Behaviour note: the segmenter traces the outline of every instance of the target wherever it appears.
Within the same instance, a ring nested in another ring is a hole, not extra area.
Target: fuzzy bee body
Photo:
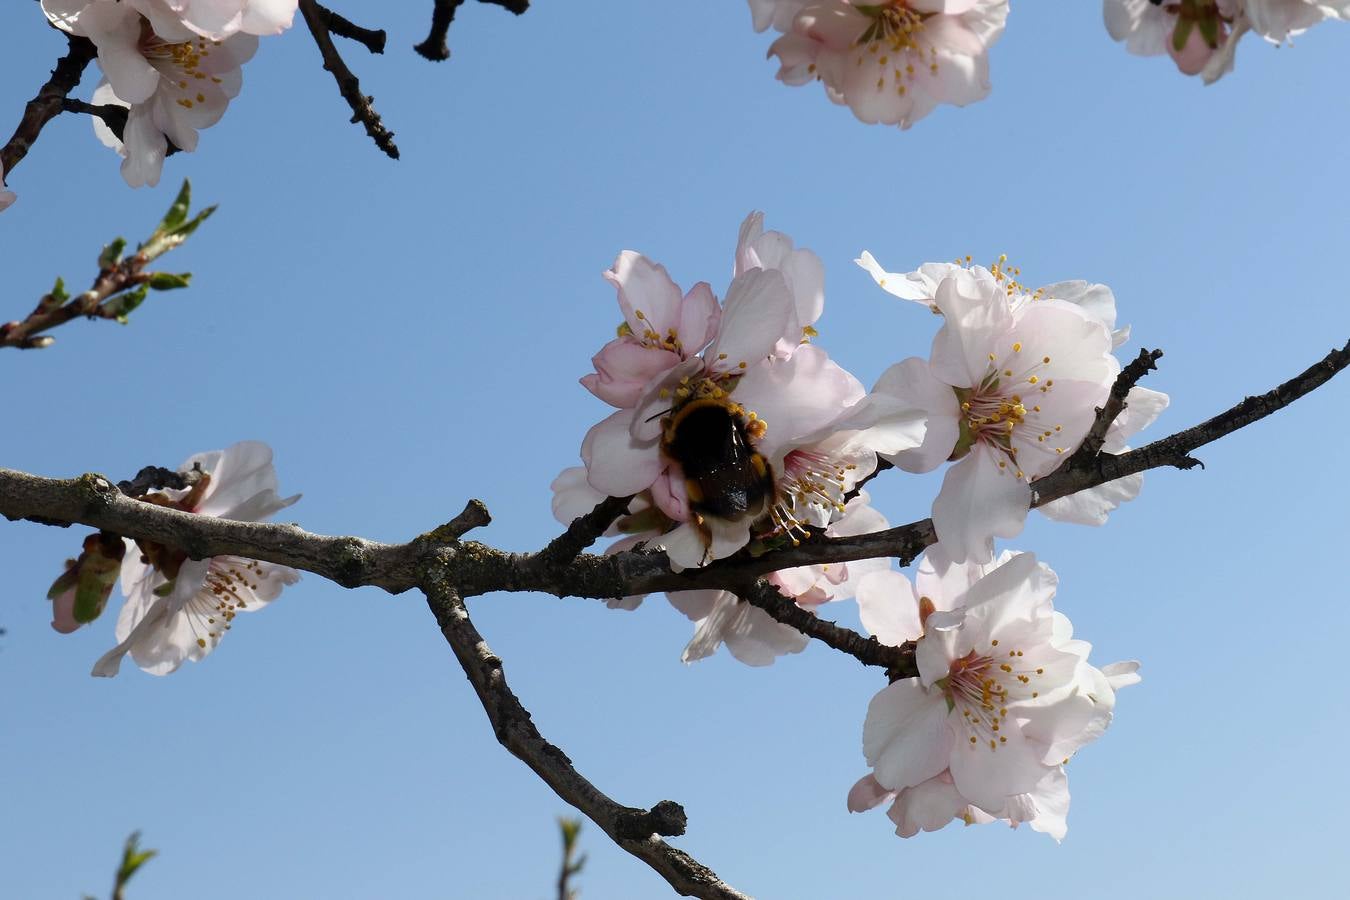
[[[674,410],[663,423],[662,452],[682,467],[691,508],[700,518],[706,514],[732,521],[758,517],[764,513],[774,493],[774,479],[768,460],[755,450],[752,429],[739,406],[721,396],[692,399]]]

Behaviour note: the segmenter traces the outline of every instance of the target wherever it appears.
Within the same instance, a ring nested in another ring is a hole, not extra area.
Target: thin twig
[[[623,806],[599,790],[577,771],[564,752],[541,735],[528,712],[506,682],[501,659],[490,649],[470,619],[467,608],[443,568],[429,565],[424,571],[422,587],[441,630],[479,698],[500,743],[535,772],[557,795],[594,821],[621,848],[647,863],[680,894],[713,900],[750,900],[747,896],[723,882],[711,869],[662,840],[659,834],[676,835],[683,833],[684,813],[678,805],[666,800],[649,811]],[[639,822],[646,832],[634,829]]]
[[[564,533],[555,538],[534,557],[545,571],[552,571],[569,563],[590,546],[622,515],[626,512],[632,496],[622,497],[607,497],[589,512],[573,520]]]
[[[25,156],[47,123],[62,111],[62,102],[79,83],[85,69],[97,54],[96,46],[87,38],[67,35],[68,53],[58,61],[49,79],[39,90],[36,96],[26,104],[20,123],[7,143],[0,150],[0,167],[7,177]]]
[[[333,74],[342,95],[353,112],[352,123],[361,123],[378,148],[394,159],[399,158],[399,151],[393,140],[393,134],[383,124],[379,115],[373,107],[373,97],[361,93],[359,80],[346,65],[333,43],[329,27],[315,0],[299,0],[299,8],[322,57],[325,69]]]
[[[456,13],[465,0],[435,0],[431,24],[428,36],[423,42],[415,45],[414,49],[418,54],[431,61],[444,61],[450,57],[447,35]],[[529,0],[479,0],[483,2],[499,6],[517,15],[523,14],[529,7]]]
[[[322,5],[317,5],[317,9],[330,33],[361,43],[373,54],[384,54],[388,34],[382,29],[376,30],[357,25],[336,12]]]

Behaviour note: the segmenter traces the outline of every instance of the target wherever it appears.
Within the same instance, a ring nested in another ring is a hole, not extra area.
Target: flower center
[[[909,92],[909,85],[917,76],[916,64],[936,76],[939,68],[936,46],[925,46],[921,39],[925,21],[936,14],[912,10],[905,0],[892,0],[892,2],[854,7],[871,20],[867,27],[855,42],[857,49],[856,63],[861,69],[870,57],[878,68],[877,90],[885,89],[889,77],[894,85],[897,95],[904,96]]]
[[[1062,434],[1062,425],[1042,421],[1042,407],[1033,400],[1053,390],[1054,380],[1045,376],[1052,357],[1023,357],[1023,343],[1014,341],[1005,354],[989,353],[987,372],[975,388],[954,388],[961,407],[961,436],[951,459],[963,457],[975,443],[982,442],[1001,451],[1008,458],[999,460],[999,469],[1007,469],[1010,463],[1018,478],[1025,477],[1017,459],[1019,449],[1015,442],[1032,443],[1061,455],[1067,448],[1054,445],[1058,435]]]
[[[1004,734],[1009,704],[1037,698],[1040,692],[1031,688],[1033,681],[1044,674],[1043,667],[1028,667],[1021,663],[1024,653],[1019,649],[1008,650],[1005,657],[998,648],[999,640],[993,640],[986,655],[973,650],[950,664],[948,676],[940,682],[950,709],[960,709],[968,743],[973,747],[985,745],[993,752],[1008,741]]]
[[[203,588],[185,603],[188,621],[197,637],[196,644],[204,649],[209,641],[214,646],[231,626],[238,610],[247,608],[246,596],[253,596],[263,575],[261,564],[256,561],[230,557],[216,557],[211,560]],[[242,595],[241,589],[249,593]]]
[[[220,42],[199,38],[183,42],[172,42],[164,40],[152,31],[148,22],[143,19],[138,47],[139,52],[160,71],[165,81],[182,94],[174,102],[186,109],[191,109],[195,105],[206,101],[206,95],[198,89],[194,82],[209,80],[215,84],[223,83],[221,78],[199,71],[204,58],[209,56],[212,48],[220,46]]]
[[[664,336],[651,325],[651,321],[642,310],[637,309],[634,316],[643,324],[643,330],[640,335],[634,332],[633,328],[626,322],[620,324],[617,331],[619,337],[631,336],[639,342],[644,347],[667,350],[675,353],[682,359],[686,358],[683,345],[677,328],[669,328]]]
[[[790,537],[794,546],[799,545],[801,538],[809,535],[802,515],[805,507],[815,506],[834,512],[843,512],[845,507],[849,472],[857,469],[856,464],[844,462],[818,450],[800,448],[790,451],[785,457],[777,495],[769,511],[771,519],[778,528]]]

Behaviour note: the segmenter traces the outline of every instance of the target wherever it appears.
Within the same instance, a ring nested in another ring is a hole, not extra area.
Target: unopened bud
[[[66,570],[53,584],[47,595],[53,604],[52,628],[61,633],[69,633],[94,620],[102,613],[120,572],[122,558],[125,552],[125,543],[120,536],[107,532],[97,532],[85,538],[83,551],[77,560],[68,560]]]

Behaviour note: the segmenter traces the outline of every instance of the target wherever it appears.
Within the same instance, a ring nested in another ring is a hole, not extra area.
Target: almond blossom
[[[847,105],[863,122],[892,124],[907,128],[943,103],[961,106],[984,98],[990,91],[987,50],[1001,36],[1008,13],[1008,0],[889,0],[866,4],[849,0],[825,0],[803,3],[792,0],[750,0],[755,30],[771,27],[783,32],[768,51],[781,62],[778,78],[791,86],[821,80],[831,101]]]
[[[743,601],[730,591],[697,590],[668,593],[671,604],[695,623],[695,633],[681,656],[686,664],[708,657],[724,644],[736,659],[750,666],[768,666],[780,655],[799,652],[807,646],[808,638],[797,629],[779,622],[763,610]],[[862,577],[888,568],[889,562],[880,558],[843,563],[795,567],[767,574],[764,578],[800,606],[813,611],[822,604],[850,598]],[[871,506],[867,491],[861,490],[847,504],[842,516],[824,530],[827,537],[842,537],[875,532],[889,527],[885,517]]]
[[[1062,281],[1029,291],[1016,280],[1021,270],[1007,266],[1005,256],[985,271],[1003,286],[1008,305],[1014,315],[1050,300],[1071,304],[1110,332],[1113,349],[1122,345],[1129,338],[1130,326],[1117,327],[1116,301],[1110,287],[1081,280]],[[1142,474],[1136,474],[1039,506],[1040,510],[1052,519],[1095,525],[1104,524],[1110,511],[1139,494],[1143,481]],[[879,286],[894,296],[928,307],[935,314],[942,315],[936,301],[937,286],[946,278],[965,268],[969,262],[927,263],[912,273],[887,272],[867,250],[855,262],[870,274]],[[950,410],[951,399],[942,383],[933,379],[926,362],[909,358],[884,373],[873,392],[888,394],[931,410]],[[1136,386],[1126,397],[1126,407],[1108,429],[1102,449],[1111,454],[1125,451],[1127,438],[1152,423],[1168,404],[1168,395]],[[932,421],[923,447],[899,454],[892,462],[909,471],[922,473],[940,465],[954,435],[949,421],[936,416]]]
[[[1350,19],[1350,0],[1104,0],[1103,9],[1107,28],[1113,39],[1125,42],[1128,52],[1138,55],[1170,55],[1184,75],[1200,75],[1208,85],[1232,70],[1237,44],[1249,30],[1277,46],[1328,18]]]
[[[856,379],[807,340],[823,305],[823,272],[813,253],[795,248],[785,235],[763,231],[760,215],[752,214],[741,228],[731,284],[721,309],[705,284],[682,293],[661,267],[632,252],[622,254],[607,277],[617,286],[626,323],[595,359],[596,374],[582,383],[619,410],[589,430],[581,448],[590,486],[606,496],[627,496],[649,491],[653,504],[678,525],[659,539],[676,569],[702,565],[735,552],[749,541],[754,523],[764,518],[771,528],[824,527],[843,510],[843,495],[876,467],[876,452],[898,452],[920,443],[926,413],[889,401],[857,406],[865,393]],[[700,436],[699,457],[734,452],[747,482],[735,497],[690,496],[703,486],[686,477],[676,435],[681,410],[698,409],[729,424],[731,445],[723,449],[715,436]],[[729,512],[712,508],[726,499]]]
[[[1091,645],[1074,639],[1068,620],[1052,608],[1058,578],[1031,554],[1005,554],[992,566],[952,563],[939,545],[930,549],[915,586],[886,594],[905,579],[896,573],[871,573],[857,588],[865,625],[885,644],[915,640],[919,676],[895,682],[872,698],[864,728],[864,753],[874,772],[860,780],[849,793],[849,810],[859,811],[892,801],[890,814],[901,837],[939,828],[953,820],[1025,822],[1062,840],[1069,798],[1062,763],[1105,731],[1113,715],[1116,689],[1137,681],[1137,663],[1119,663],[1100,670],[1086,662]]]
[[[1031,503],[1030,482],[1054,470],[1084,439],[1120,368],[1112,352],[1113,337],[1099,309],[1035,294],[1028,296],[1001,271],[955,266],[936,285],[931,303],[944,318],[928,361],[910,358],[890,367],[877,382],[872,395],[888,395],[901,405],[923,408],[929,415],[926,434],[920,446],[887,457],[897,466],[911,472],[928,472],[949,458],[957,463],[948,470],[933,506],[934,530],[954,560],[989,561],[994,537],[1012,537],[1020,533]]]
[[[127,542],[127,552],[122,564],[121,583],[126,599],[114,630],[119,643],[95,663],[92,675],[114,677],[128,652],[139,667],[160,676],[175,671],[185,660],[200,661],[215,649],[240,611],[254,612],[277,598],[285,586],[297,582],[300,573],[289,567],[231,556],[194,560],[179,551],[159,545]],[[261,442],[245,441],[222,450],[192,455],[180,471],[202,473],[190,489],[165,491],[142,499],[201,515],[251,522],[264,521],[300,497],[279,498],[271,448]]]
[[[170,142],[181,151],[196,150],[199,129],[215,125],[242,86],[241,66],[256,53],[257,36],[239,31],[222,40],[213,40],[193,31],[171,12],[165,0],[140,0],[136,4],[98,0],[83,4],[66,0],[43,0],[48,17],[60,29],[92,39],[98,50],[98,61],[105,76],[90,98],[95,105],[117,105],[129,108],[126,123],[119,138],[100,117],[93,117],[94,134],[123,158],[122,173],[129,186],[157,185]]]

